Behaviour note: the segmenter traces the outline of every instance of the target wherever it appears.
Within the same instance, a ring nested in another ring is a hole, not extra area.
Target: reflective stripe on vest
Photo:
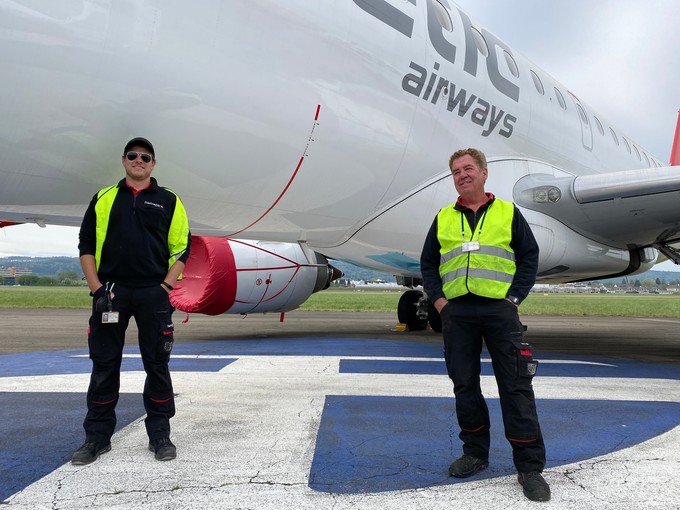
[[[178,195],[173,191],[167,188],[162,188],[176,196],[176,201],[175,207],[168,233],[168,247],[170,255],[168,262],[168,268],[172,266],[177,259],[183,254],[187,247],[188,241],[189,228],[188,219],[184,207]],[[97,201],[95,205],[96,227],[96,241],[95,256],[96,268],[99,268],[102,254],[103,246],[107,233],[110,217],[111,210],[119,189],[117,184],[100,190],[97,195]],[[181,275],[177,278],[181,280]]]
[[[510,246],[512,235],[512,224],[514,213],[514,204],[496,198],[486,210],[484,219],[479,220],[473,233],[463,213],[455,209],[453,204],[441,210],[438,215],[438,238],[441,246],[439,271],[442,281],[444,294],[448,300],[470,293],[485,297],[501,299],[505,297],[514,277],[516,268],[514,252]],[[463,252],[463,242],[479,241],[480,245],[479,250]],[[461,229],[461,219],[464,226],[464,235]],[[481,236],[477,236],[481,227]]]

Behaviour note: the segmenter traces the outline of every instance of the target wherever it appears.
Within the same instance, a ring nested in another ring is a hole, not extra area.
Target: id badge
[[[102,315],[102,324],[114,324],[119,322],[119,312],[116,312],[111,311],[107,312],[103,312]]]
[[[464,242],[462,245],[462,250],[464,253],[474,251],[476,251],[480,249],[480,245],[479,241],[472,241],[468,242]]]

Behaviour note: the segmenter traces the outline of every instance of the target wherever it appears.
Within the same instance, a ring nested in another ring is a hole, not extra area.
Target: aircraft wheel
[[[427,325],[427,318],[423,318],[418,315],[418,305],[423,295],[422,291],[410,290],[403,293],[398,302],[398,322],[407,324],[410,331],[418,331],[426,329]]]
[[[428,322],[431,328],[434,332],[441,333],[442,331],[442,322],[441,317],[439,313],[435,307],[432,301],[428,299]]]

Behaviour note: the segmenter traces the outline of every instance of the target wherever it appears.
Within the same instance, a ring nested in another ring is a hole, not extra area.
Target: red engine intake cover
[[[183,279],[179,281],[171,293],[170,298],[172,305],[179,310],[189,313],[200,313],[208,315],[218,315],[223,313],[233,305],[235,300],[237,287],[236,266],[233,254],[227,239],[223,238],[192,236],[191,253],[183,272]]]

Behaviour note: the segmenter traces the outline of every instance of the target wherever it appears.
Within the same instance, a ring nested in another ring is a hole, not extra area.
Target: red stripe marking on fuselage
[[[243,232],[250,228],[264,218],[277,204],[283,197],[290,187],[293,181],[296,177],[305,158],[306,148],[298,163],[291,177],[282,191],[276,199],[262,215],[248,225],[239,230],[228,235],[227,237],[234,236]],[[316,110],[314,121],[315,124],[320,114],[320,104],[318,104]]]

